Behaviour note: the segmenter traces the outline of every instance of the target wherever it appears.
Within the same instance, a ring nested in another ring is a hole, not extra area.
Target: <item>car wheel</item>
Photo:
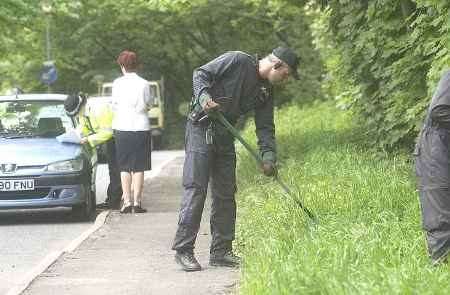
[[[90,221],[94,219],[96,210],[96,199],[95,195],[90,189],[90,187],[87,188],[88,194],[86,197],[86,202],[82,204],[76,205],[72,207],[72,212],[76,218],[77,218],[83,221]]]

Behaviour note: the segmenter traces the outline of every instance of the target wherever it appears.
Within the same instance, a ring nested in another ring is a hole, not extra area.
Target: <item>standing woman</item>
[[[148,115],[148,111],[151,105],[150,91],[148,81],[138,76],[136,72],[138,65],[137,55],[134,52],[125,50],[118,56],[117,61],[124,76],[118,78],[113,81],[112,92],[112,101],[114,116],[112,125],[116,141],[117,157],[121,176],[123,195],[122,194],[123,205],[120,211],[122,213],[145,213],[147,210],[142,207],[142,195],[144,180],[144,171],[150,170],[151,166],[150,147],[150,125]]]

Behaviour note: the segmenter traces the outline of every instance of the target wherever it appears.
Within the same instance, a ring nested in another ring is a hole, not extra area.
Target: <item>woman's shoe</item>
[[[134,213],[146,213],[147,211],[147,209],[143,208],[140,206],[133,206],[133,209]]]
[[[122,207],[122,210],[121,208],[120,213],[124,214],[129,213],[133,212],[132,211],[132,206],[130,205],[126,207]]]

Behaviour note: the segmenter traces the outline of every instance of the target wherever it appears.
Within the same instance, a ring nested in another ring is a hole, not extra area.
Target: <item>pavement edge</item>
[[[54,251],[49,254],[37,265],[29,272],[21,282],[7,292],[6,295],[19,295],[26,290],[33,281],[36,278],[55,262],[64,254],[73,252],[77,247],[93,233],[103,226],[106,221],[107,216],[112,212],[109,210],[100,213],[97,217],[94,224],[71,242],[68,246],[63,249],[59,251]]]
[[[21,282],[7,292],[6,295],[18,295],[22,294],[37,277],[60,258],[63,254],[72,252],[85,240],[93,233],[102,227],[106,221],[107,216],[111,213],[111,209],[100,213],[97,217],[93,226],[92,226],[71,242],[68,246],[61,250],[52,252],[46,256],[43,260],[30,271]],[[150,170],[149,174],[145,175],[145,179],[150,179],[155,177],[171,162],[177,158],[185,154],[178,154],[176,153],[169,156],[160,166],[155,169]]]

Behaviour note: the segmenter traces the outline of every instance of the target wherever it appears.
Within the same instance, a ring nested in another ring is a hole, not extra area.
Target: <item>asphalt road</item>
[[[80,222],[72,218],[70,209],[60,208],[54,209],[28,210],[12,210],[0,211],[0,294],[4,294],[15,285],[21,282],[30,270],[41,262],[49,254],[56,251],[60,251],[66,247],[81,234],[92,226],[93,222]],[[106,165],[100,165],[97,172],[97,203],[103,202],[106,197],[106,189],[108,173]],[[153,152],[152,157],[152,164],[153,170],[145,174],[158,173],[158,169],[174,156],[181,152]]]

